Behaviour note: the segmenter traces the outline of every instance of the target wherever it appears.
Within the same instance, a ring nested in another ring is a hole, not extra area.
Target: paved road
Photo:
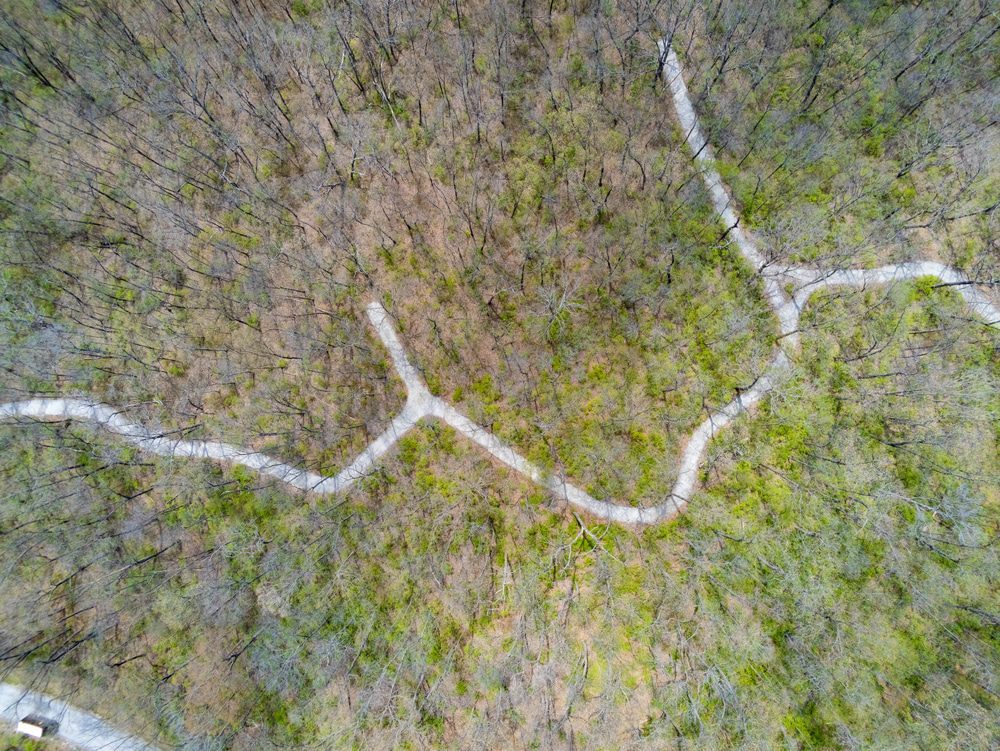
[[[156,747],[111,726],[95,715],[48,696],[31,692],[12,684],[0,683],[0,719],[14,726],[25,715],[36,713],[59,722],[58,732],[55,737],[87,751],[158,751]]]
[[[645,525],[666,520],[683,511],[697,486],[698,474],[711,438],[736,418],[759,403],[783,378],[799,345],[798,330],[801,310],[814,292],[832,286],[866,287],[932,275],[956,287],[974,313],[994,326],[1000,326],[1000,310],[956,270],[935,262],[910,263],[871,269],[824,269],[769,265],[750,232],[740,226],[740,219],[726,186],[713,165],[712,151],[704,136],[692,105],[676,53],[661,41],[660,50],[664,58],[663,72],[681,125],[717,214],[745,260],[758,271],[768,300],[779,321],[781,335],[774,357],[753,386],[704,420],[690,436],[681,455],[677,480],[663,504],[642,508],[595,498],[566,479],[538,467],[496,436],[429,392],[416,367],[410,362],[387,311],[377,301],[367,305],[367,315],[388,352],[408,394],[404,408],[362,453],[335,476],[324,476],[288,465],[270,456],[225,443],[206,441],[190,441],[128,421],[120,409],[78,398],[38,398],[0,405],[0,419],[83,420],[104,428],[143,450],[163,456],[200,458],[242,465],[307,491],[338,494],[372,472],[383,455],[423,418],[440,419],[487,451],[494,458],[549,490],[557,497],[597,518],[622,524]]]

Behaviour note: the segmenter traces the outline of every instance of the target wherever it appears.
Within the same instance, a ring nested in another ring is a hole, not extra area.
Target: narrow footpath
[[[367,314],[407,390],[407,401],[385,430],[346,467],[333,476],[325,476],[286,464],[265,454],[222,442],[185,440],[128,421],[119,409],[81,398],[37,398],[0,405],[0,420],[81,420],[103,428],[147,452],[167,457],[188,457],[242,465],[306,491],[328,494],[340,493],[373,472],[381,458],[423,418],[439,419],[484,449],[497,460],[546,489],[556,497],[601,520],[639,526],[668,520],[684,510],[697,487],[699,472],[712,438],[740,415],[757,405],[782,380],[799,348],[799,319],[811,294],[834,285],[864,288],[930,276],[956,287],[973,313],[994,327],[1000,326],[1000,310],[955,269],[935,262],[908,263],[871,269],[825,269],[770,265],[748,231],[744,230],[730,194],[713,164],[713,158],[690,99],[676,53],[663,41],[659,42],[663,72],[687,144],[700,171],[715,210],[737,249],[762,279],[765,295],[779,322],[780,333],[773,358],[753,386],[710,415],[694,430],[681,454],[676,482],[662,504],[645,508],[595,498],[565,478],[546,471],[531,462],[484,427],[473,422],[455,408],[431,394],[417,369],[409,360],[388,313],[377,300],[368,304]]]

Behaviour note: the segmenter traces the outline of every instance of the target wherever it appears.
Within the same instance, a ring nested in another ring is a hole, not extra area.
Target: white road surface
[[[27,691],[23,688],[12,684],[0,683],[0,719],[13,726],[27,714],[36,714],[58,721],[59,727],[55,737],[87,751],[158,751],[156,747],[111,726],[95,715],[72,706],[60,700],[45,695]]]
[[[660,52],[665,58],[663,73],[672,95],[676,112],[688,146],[693,153],[716,211],[743,257],[761,276],[767,298],[778,319],[781,336],[776,353],[766,371],[751,388],[704,421],[691,436],[682,454],[679,475],[671,494],[672,500],[658,508],[682,509],[692,495],[697,483],[698,471],[712,436],[736,417],[754,406],[775,387],[782,373],[791,366],[790,356],[799,346],[798,328],[802,308],[812,294],[827,287],[838,286],[869,287],[929,276],[954,285],[974,313],[993,326],[1000,326],[1000,310],[956,270],[943,264],[931,262],[901,264],[872,269],[829,270],[800,267],[777,268],[769,265],[750,234],[743,229],[729,192],[713,164],[712,151],[704,136],[684,82],[680,65],[674,50],[661,40]],[[786,286],[794,291],[790,297],[785,291]]]
[[[677,55],[661,41],[660,50],[666,57],[663,71],[686,142],[693,153],[715,209],[741,254],[760,274],[767,298],[779,321],[781,336],[771,363],[752,387],[704,420],[691,435],[681,455],[676,483],[663,504],[644,508],[596,498],[569,482],[538,467],[496,436],[429,392],[416,367],[410,362],[387,311],[377,301],[369,304],[366,311],[409,394],[403,409],[388,426],[355,460],[334,476],[324,476],[289,465],[267,455],[221,442],[183,440],[127,420],[119,409],[80,398],[37,398],[0,405],[0,419],[81,420],[102,427],[145,451],[162,456],[199,458],[242,465],[306,491],[337,494],[371,473],[397,441],[424,418],[440,419],[487,451],[495,459],[550,491],[557,497],[599,519],[630,525],[645,525],[667,520],[684,510],[697,486],[699,471],[711,438],[745,411],[754,407],[772,390],[791,365],[791,357],[797,350],[799,321],[802,308],[813,293],[830,286],[865,287],[930,276],[957,287],[973,312],[991,325],[1000,327],[1000,310],[956,270],[935,262],[909,263],[873,269],[824,269],[770,266],[749,232],[743,229],[728,190],[713,165],[712,151],[704,136],[684,82]]]
[[[37,398],[0,405],[0,420],[81,420],[103,428],[145,451],[162,456],[197,458],[242,465],[306,491],[337,494],[371,473],[382,456],[392,449],[397,441],[424,418],[440,419],[488,452],[495,459],[550,491],[557,497],[601,520],[633,525],[646,525],[670,519],[684,509],[696,488],[699,470],[712,437],[744,412],[754,407],[772,390],[791,365],[790,355],[797,349],[800,311],[814,292],[832,286],[866,287],[931,276],[956,287],[974,314],[993,326],[1000,326],[1000,310],[955,269],[935,262],[920,262],[869,269],[825,269],[770,266],[749,232],[740,227],[740,219],[727,189],[712,162],[711,152],[692,105],[675,52],[660,42],[661,55],[665,53],[664,75],[688,146],[694,154],[715,209],[741,254],[760,273],[768,301],[779,320],[781,337],[774,359],[752,387],[709,417],[692,433],[681,455],[677,481],[664,504],[643,508],[597,499],[564,479],[538,467],[496,436],[429,392],[417,369],[412,365],[385,309],[377,301],[369,304],[366,311],[409,394],[403,409],[388,426],[354,461],[334,476],[327,477],[285,464],[267,455],[222,442],[182,440],[129,421],[119,409],[81,398]],[[11,724],[33,712],[59,721],[58,737],[88,751],[155,751],[155,747],[109,725],[95,715],[48,696],[29,692],[12,684],[0,683],[0,717]]]

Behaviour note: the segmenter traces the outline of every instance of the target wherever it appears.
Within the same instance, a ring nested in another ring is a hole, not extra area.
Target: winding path
[[[485,428],[476,424],[449,404],[431,394],[417,370],[409,360],[388,313],[380,303],[371,301],[366,310],[370,321],[389,353],[396,371],[406,387],[407,397],[404,407],[391,421],[388,427],[345,468],[334,476],[327,477],[283,463],[267,455],[226,443],[175,438],[129,421],[115,408],[85,399],[71,398],[40,398],[0,404],[0,420],[22,419],[39,420],[78,420],[94,424],[120,436],[127,442],[147,452],[166,457],[189,457],[238,464],[268,475],[302,490],[326,494],[340,493],[372,472],[380,458],[423,418],[437,418],[479,445],[498,460],[572,504],[598,516],[626,523],[636,523],[633,513],[641,510],[598,500],[561,478],[549,474],[528,460]]]
[[[14,725],[24,716],[34,713],[59,722],[59,728],[54,737],[72,744],[86,751],[157,751],[156,747],[111,726],[97,716],[49,696],[29,691],[19,686],[7,683],[0,683],[0,721]]]
[[[753,386],[707,418],[693,432],[682,452],[677,480],[664,504],[643,508],[597,499],[569,482],[533,464],[507,444],[450,405],[431,394],[416,368],[412,365],[384,307],[376,301],[367,305],[367,313],[408,392],[403,410],[392,419],[386,430],[364,449],[358,457],[336,475],[328,477],[282,463],[272,457],[227,443],[178,439],[128,421],[117,409],[82,398],[37,398],[0,405],[0,419],[83,420],[107,429],[144,450],[162,456],[200,458],[243,465],[306,491],[337,494],[372,472],[381,457],[423,418],[438,418],[486,450],[497,460],[539,484],[560,499],[603,520],[632,525],[648,525],[671,518],[683,510],[694,492],[709,440],[733,420],[762,401],[791,366],[791,356],[798,350],[800,311],[813,293],[831,286],[867,287],[932,275],[957,288],[973,312],[992,326],[1000,326],[1000,310],[953,268],[934,262],[908,263],[872,269],[828,270],[813,268],[769,265],[749,233],[744,231],[730,195],[712,163],[711,150],[703,134],[687,90],[675,52],[664,42],[659,42],[663,70],[686,141],[693,154],[716,211],[743,257],[758,271],[768,300],[780,322],[780,335],[774,357]]]
[[[802,310],[811,295],[827,287],[849,286],[862,288],[930,276],[957,287],[970,309],[990,326],[1000,327],[1000,310],[953,268],[936,262],[905,263],[872,269],[828,270],[804,267],[775,267],[770,265],[750,235],[740,225],[740,220],[728,191],[713,163],[712,151],[702,131],[683,78],[679,61],[673,49],[663,40],[659,44],[664,77],[670,89],[679,121],[685,135],[685,140],[699,165],[714,208],[746,261],[755,268],[762,279],[766,296],[779,321],[780,336],[776,353],[765,372],[752,387],[706,420],[695,430],[682,455],[681,468],[669,502],[655,508],[664,512],[661,518],[668,516],[670,511],[684,507],[696,488],[698,470],[710,439],[737,416],[751,408],[773,389],[781,375],[791,364],[790,356],[799,347],[799,321]],[[790,296],[785,288],[794,290]]]

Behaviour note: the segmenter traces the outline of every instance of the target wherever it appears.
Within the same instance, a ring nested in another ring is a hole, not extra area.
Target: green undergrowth
[[[996,733],[996,550],[990,542],[1000,529],[1000,499],[995,492],[997,411],[995,335],[961,321],[958,296],[916,284],[844,297],[817,297],[806,313],[800,368],[756,412],[741,419],[711,445],[703,490],[679,520],[636,532],[549,509],[543,497],[438,424],[420,426],[362,489],[343,498],[311,499],[210,464],[152,461],[85,431],[44,426],[3,428],[5,562],[17,574],[5,582],[5,602],[49,602],[31,622],[7,611],[8,629],[40,647],[16,672],[26,678],[62,649],[64,602],[83,609],[68,621],[76,633],[94,634],[56,664],[84,693],[106,685],[110,712],[156,718],[164,737],[181,741],[262,732],[278,744],[348,747],[389,742],[459,748],[470,733],[506,737],[526,732],[545,746],[575,737],[581,746],[736,748],[749,746],[812,749],[921,745],[938,748],[987,749]],[[869,334],[892,330],[880,352],[866,355]],[[848,309],[857,324],[842,326]]]

